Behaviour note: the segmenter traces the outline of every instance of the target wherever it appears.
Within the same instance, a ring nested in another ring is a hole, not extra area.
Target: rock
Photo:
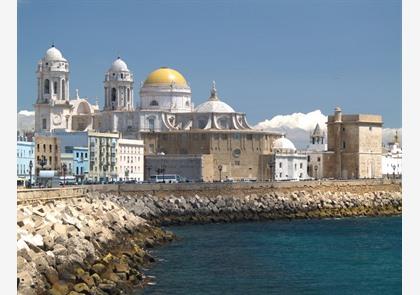
[[[95,285],[95,281],[93,277],[86,273],[85,273],[80,276],[80,277],[83,281],[89,288]]]
[[[97,273],[100,274],[104,272],[106,268],[107,267],[103,264],[101,263],[97,263],[93,265],[92,268],[96,274]]]
[[[87,284],[85,283],[78,283],[73,286],[73,289],[77,292],[81,293],[82,292],[89,292],[90,290]]]
[[[55,224],[54,224],[53,228],[55,232],[56,232],[61,236],[67,236],[67,226],[63,224],[57,223]]]
[[[65,295],[69,293],[69,289],[67,284],[66,283],[62,281],[58,281],[52,285],[52,287],[49,291],[50,294],[53,295]]]
[[[129,265],[125,263],[117,263],[113,266],[115,266],[116,272],[129,273],[130,271]]]

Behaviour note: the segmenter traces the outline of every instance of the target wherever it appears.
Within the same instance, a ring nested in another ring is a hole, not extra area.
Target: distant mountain
[[[35,127],[35,112],[33,111],[22,110],[17,113],[17,131],[23,132],[28,131],[34,131]]]
[[[279,115],[275,116],[271,119],[265,120],[253,126],[254,128],[268,131],[272,131],[285,133],[286,137],[292,141],[298,149],[304,149],[308,146],[310,133],[314,130],[316,124],[319,124],[320,128],[327,133],[327,125],[326,127],[327,116],[323,114],[319,109],[306,114],[302,113],[296,113],[285,115]],[[386,145],[394,140],[395,131],[398,131],[400,141],[402,143],[401,128],[383,128],[383,143]]]

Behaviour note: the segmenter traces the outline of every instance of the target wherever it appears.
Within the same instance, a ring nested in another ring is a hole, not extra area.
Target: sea
[[[300,294],[402,294],[402,221],[400,217],[373,217],[254,222],[172,226],[165,228],[175,233],[179,239],[151,251],[158,260],[145,273],[154,278],[155,283],[134,294]]]

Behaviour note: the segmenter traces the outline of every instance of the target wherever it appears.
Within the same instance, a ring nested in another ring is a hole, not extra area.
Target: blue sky
[[[92,103],[97,96],[103,106],[103,77],[112,62],[119,54],[126,61],[135,78],[136,101],[139,101],[138,91],[140,82],[153,70],[161,66],[173,67],[184,75],[192,88],[193,100],[196,105],[208,98],[212,80],[216,80],[219,96],[236,110],[247,113],[248,121],[253,124],[276,115],[312,111],[319,108],[324,114],[330,114],[335,106],[340,105],[344,113],[373,113],[383,115],[384,127],[401,127],[401,1],[387,0],[362,0],[340,1],[336,0],[228,1],[158,0],[154,1],[104,0],[20,0],[18,4],[18,110],[32,110],[36,97],[36,65],[53,41],[70,63],[70,84],[72,98],[77,87],[81,96],[89,98]]]

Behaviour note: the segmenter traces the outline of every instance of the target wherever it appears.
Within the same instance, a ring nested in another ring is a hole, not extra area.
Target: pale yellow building
[[[52,170],[61,171],[61,163],[60,154],[61,156],[60,147],[60,142],[59,138],[51,136],[35,136],[35,171],[38,176],[40,170]]]

